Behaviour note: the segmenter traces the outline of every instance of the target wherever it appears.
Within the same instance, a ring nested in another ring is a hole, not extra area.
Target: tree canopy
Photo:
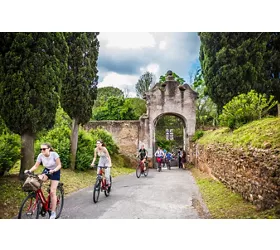
[[[253,89],[260,93],[264,93],[268,95],[273,95],[280,101],[280,90],[279,86],[280,82],[280,50],[279,46],[280,42],[280,33],[228,32],[223,33],[199,33],[201,41],[200,54],[200,59],[203,75],[209,96],[217,105],[220,114],[223,106],[227,103],[234,97],[242,93],[246,93]]]
[[[136,91],[137,97],[143,98],[144,95],[155,83],[156,78],[154,74],[150,72],[145,72],[139,79],[137,83],[136,84]]]

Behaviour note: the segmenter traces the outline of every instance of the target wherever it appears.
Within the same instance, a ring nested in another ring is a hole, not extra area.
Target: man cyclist
[[[166,155],[166,160],[167,166],[170,170],[171,165],[171,161],[173,157],[171,152],[167,152]]]
[[[163,162],[164,156],[165,155],[162,149],[160,148],[162,147],[158,147],[157,151],[155,153],[156,160],[158,164],[158,169],[159,167]]]
[[[148,154],[147,150],[145,148],[143,144],[139,150],[138,158],[139,157],[141,158],[139,159],[143,162],[144,166],[144,170],[146,170],[146,162]]]

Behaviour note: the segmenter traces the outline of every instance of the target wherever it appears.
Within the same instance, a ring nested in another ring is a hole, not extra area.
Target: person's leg
[[[51,202],[51,217],[49,218],[54,219],[55,219],[56,215],[55,211],[56,211],[57,198],[56,193],[57,187],[59,183],[59,180],[51,180],[50,192]]]
[[[110,169],[112,168],[108,167],[105,169],[105,173],[106,183],[108,185],[112,184],[110,182]]]

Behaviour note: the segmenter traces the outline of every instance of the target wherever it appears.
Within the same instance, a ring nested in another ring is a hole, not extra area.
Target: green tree
[[[253,90],[246,94],[241,94],[235,97],[228,103],[223,107],[223,112],[219,117],[221,125],[225,125],[232,129],[237,128],[251,121],[255,120],[260,119],[266,115],[270,109],[276,105],[278,101],[275,101],[273,96],[271,96],[267,99],[265,94],[260,94]]]
[[[21,157],[20,178],[23,179],[25,169],[29,169],[34,163],[34,140],[36,133],[44,129],[48,129],[54,126],[56,110],[58,105],[60,88],[66,72],[68,49],[63,34],[59,33],[37,33],[2,33],[0,37],[0,114],[6,125],[11,131],[21,136]]]
[[[68,65],[66,80],[63,82],[61,94],[61,105],[72,120],[71,147],[71,169],[75,170],[76,154],[77,152],[79,124],[84,124],[90,120],[94,103],[97,93],[97,87],[96,87],[98,79],[97,72],[97,62],[99,50],[99,43],[97,37],[99,33],[95,32],[89,33],[77,32],[75,33],[66,33],[65,36],[69,48]]]
[[[102,106],[108,101],[109,97],[113,96],[118,97],[124,97],[124,94],[122,90],[118,88],[109,86],[110,87],[106,87],[98,88],[97,91],[97,97],[95,102],[93,108],[94,109],[98,107]]]
[[[264,93],[275,96],[277,100],[280,100],[280,92],[279,88],[280,80],[279,76],[280,72],[280,66],[279,33],[227,32],[223,33],[199,33],[201,42],[200,53],[200,60],[202,67],[203,74],[209,95],[217,105],[219,113],[221,113],[222,107],[234,97],[242,93],[246,93],[253,89],[260,93]]]
[[[126,99],[123,97],[111,96],[104,105],[94,109],[93,115],[93,119],[96,120],[137,120],[142,114],[146,112],[146,108],[145,101],[141,99],[137,98],[126,98]]]
[[[155,84],[155,78],[156,78],[154,74],[150,72],[146,71],[143,75],[141,75],[137,83],[136,84],[136,91],[137,97],[143,98],[144,94]]]
[[[174,72],[172,72],[172,76],[173,76],[175,81],[179,82],[181,85],[185,83],[185,80],[179,76]],[[159,83],[162,83],[166,81],[167,74],[160,76]]]
[[[217,108],[216,104],[212,101],[207,92],[207,88],[205,84],[201,70],[198,70],[194,80],[193,86],[195,91],[199,94],[199,97],[196,102],[196,123],[197,127],[203,126],[206,125],[216,125],[218,121],[218,117]]]

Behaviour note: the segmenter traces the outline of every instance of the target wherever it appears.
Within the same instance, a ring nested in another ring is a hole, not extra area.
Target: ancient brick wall
[[[251,202],[261,209],[265,209],[270,208],[279,203],[280,199],[280,149],[265,149],[251,148],[247,149],[239,148],[234,148],[229,145],[218,144],[212,145],[206,145],[192,144],[191,147],[189,159],[197,167],[201,170],[208,173],[222,182],[229,188],[239,193],[247,200]]]
[[[140,121],[136,121],[132,120],[133,121],[91,121],[87,123],[84,127],[86,130],[93,129],[102,128],[106,130],[112,134],[113,139],[117,144],[119,148],[121,153],[128,156],[134,156],[138,152],[139,130],[140,125]]]

